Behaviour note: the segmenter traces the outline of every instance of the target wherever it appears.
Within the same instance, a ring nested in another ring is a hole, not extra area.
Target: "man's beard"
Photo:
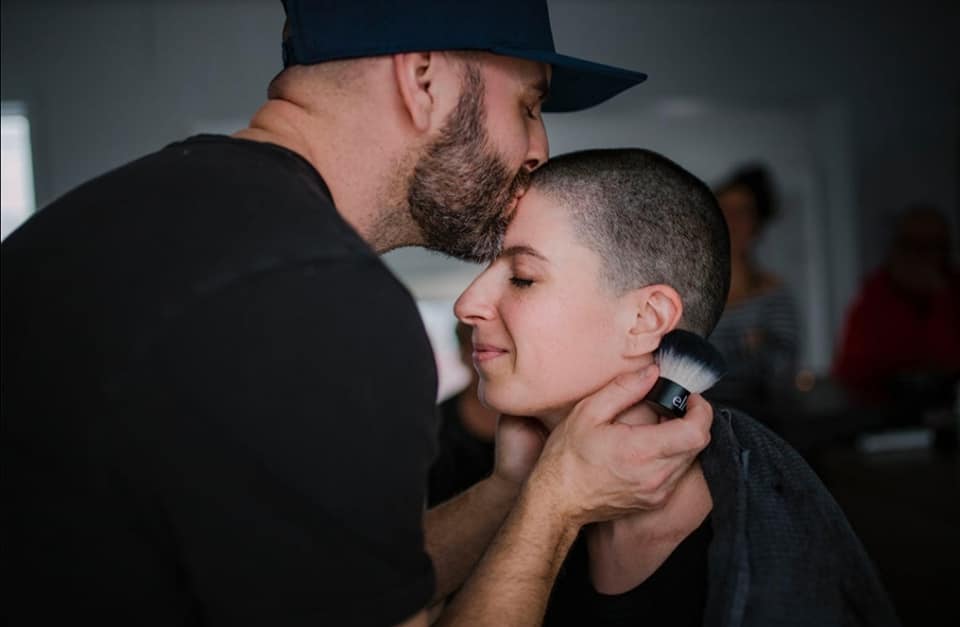
[[[430,144],[416,165],[408,187],[408,205],[411,216],[421,231],[424,246],[468,261],[487,262],[495,258],[499,252],[511,216],[507,214],[514,199],[527,188],[530,176],[526,168],[513,173],[490,147],[484,121],[482,78],[476,68],[468,65],[464,79],[464,90],[455,110],[435,141]]]

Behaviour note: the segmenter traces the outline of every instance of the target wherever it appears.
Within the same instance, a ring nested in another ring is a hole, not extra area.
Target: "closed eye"
[[[529,279],[525,279],[518,277],[511,277],[510,280],[511,284],[515,287],[522,289],[531,287],[535,281]]]

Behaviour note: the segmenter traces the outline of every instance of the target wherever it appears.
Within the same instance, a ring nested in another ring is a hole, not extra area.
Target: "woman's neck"
[[[680,543],[703,523],[712,508],[712,499],[699,463],[695,461],[678,483],[673,494],[665,505],[657,510],[635,514],[617,520],[592,525],[584,530],[589,554],[591,579],[596,590],[604,594],[619,594],[630,590],[649,578],[664,562]],[[630,425],[653,425],[661,419],[648,403],[639,403],[618,415],[617,422]],[[545,412],[537,416],[550,431],[564,420],[572,409],[573,405],[551,412]],[[652,356],[630,363],[629,368],[635,370],[652,363]]]
[[[480,402],[477,392],[477,381],[472,381],[468,388],[459,394],[456,401],[458,412],[462,425],[470,434],[479,439],[488,442],[494,442],[500,412],[486,407]]]
[[[647,580],[666,560],[679,544],[702,524],[712,509],[712,500],[699,461],[695,463],[679,482],[674,494],[662,509],[640,513],[616,520],[593,525],[585,531],[589,556],[591,581],[598,592],[610,595],[627,592]]]

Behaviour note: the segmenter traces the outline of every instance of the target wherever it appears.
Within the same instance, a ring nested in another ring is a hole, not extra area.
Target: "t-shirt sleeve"
[[[427,605],[434,589],[432,565],[424,548],[422,522],[427,471],[434,453],[436,374],[432,353],[413,300],[377,260],[360,258],[341,262],[310,263],[245,276],[198,298],[171,317],[143,341],[145,347],[132,367],[139,394],[127,407],[138,467],[142,469],[144,489],[156,500],[179,556],[180,577],[212,624],[319,625],[323,624],[386,625],[402,621]]]

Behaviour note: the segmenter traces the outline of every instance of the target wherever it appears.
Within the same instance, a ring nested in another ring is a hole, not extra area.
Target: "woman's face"
[[[628,356],[627,337],[636,315],[627,298],[616,296],[603,282],[600,256],[577,241],[568,212],[534,188],[524,195],[505,236],[503,252],[459,297],[454,309],[458,319],[473,327],[474,364],[480,376],[479,395],[487,405],[508,414],[540,417],[551,428],[566,415],[575,403],[629,368],[637,368],[637,358]]]
[[[735,186],[719,194],[717,198],[720,207],[727,222],[731,241],[731,252],[734,257],[741,256],[749,252],[754,240],[760,231],[755,198],[748,188],[741,186]]]

